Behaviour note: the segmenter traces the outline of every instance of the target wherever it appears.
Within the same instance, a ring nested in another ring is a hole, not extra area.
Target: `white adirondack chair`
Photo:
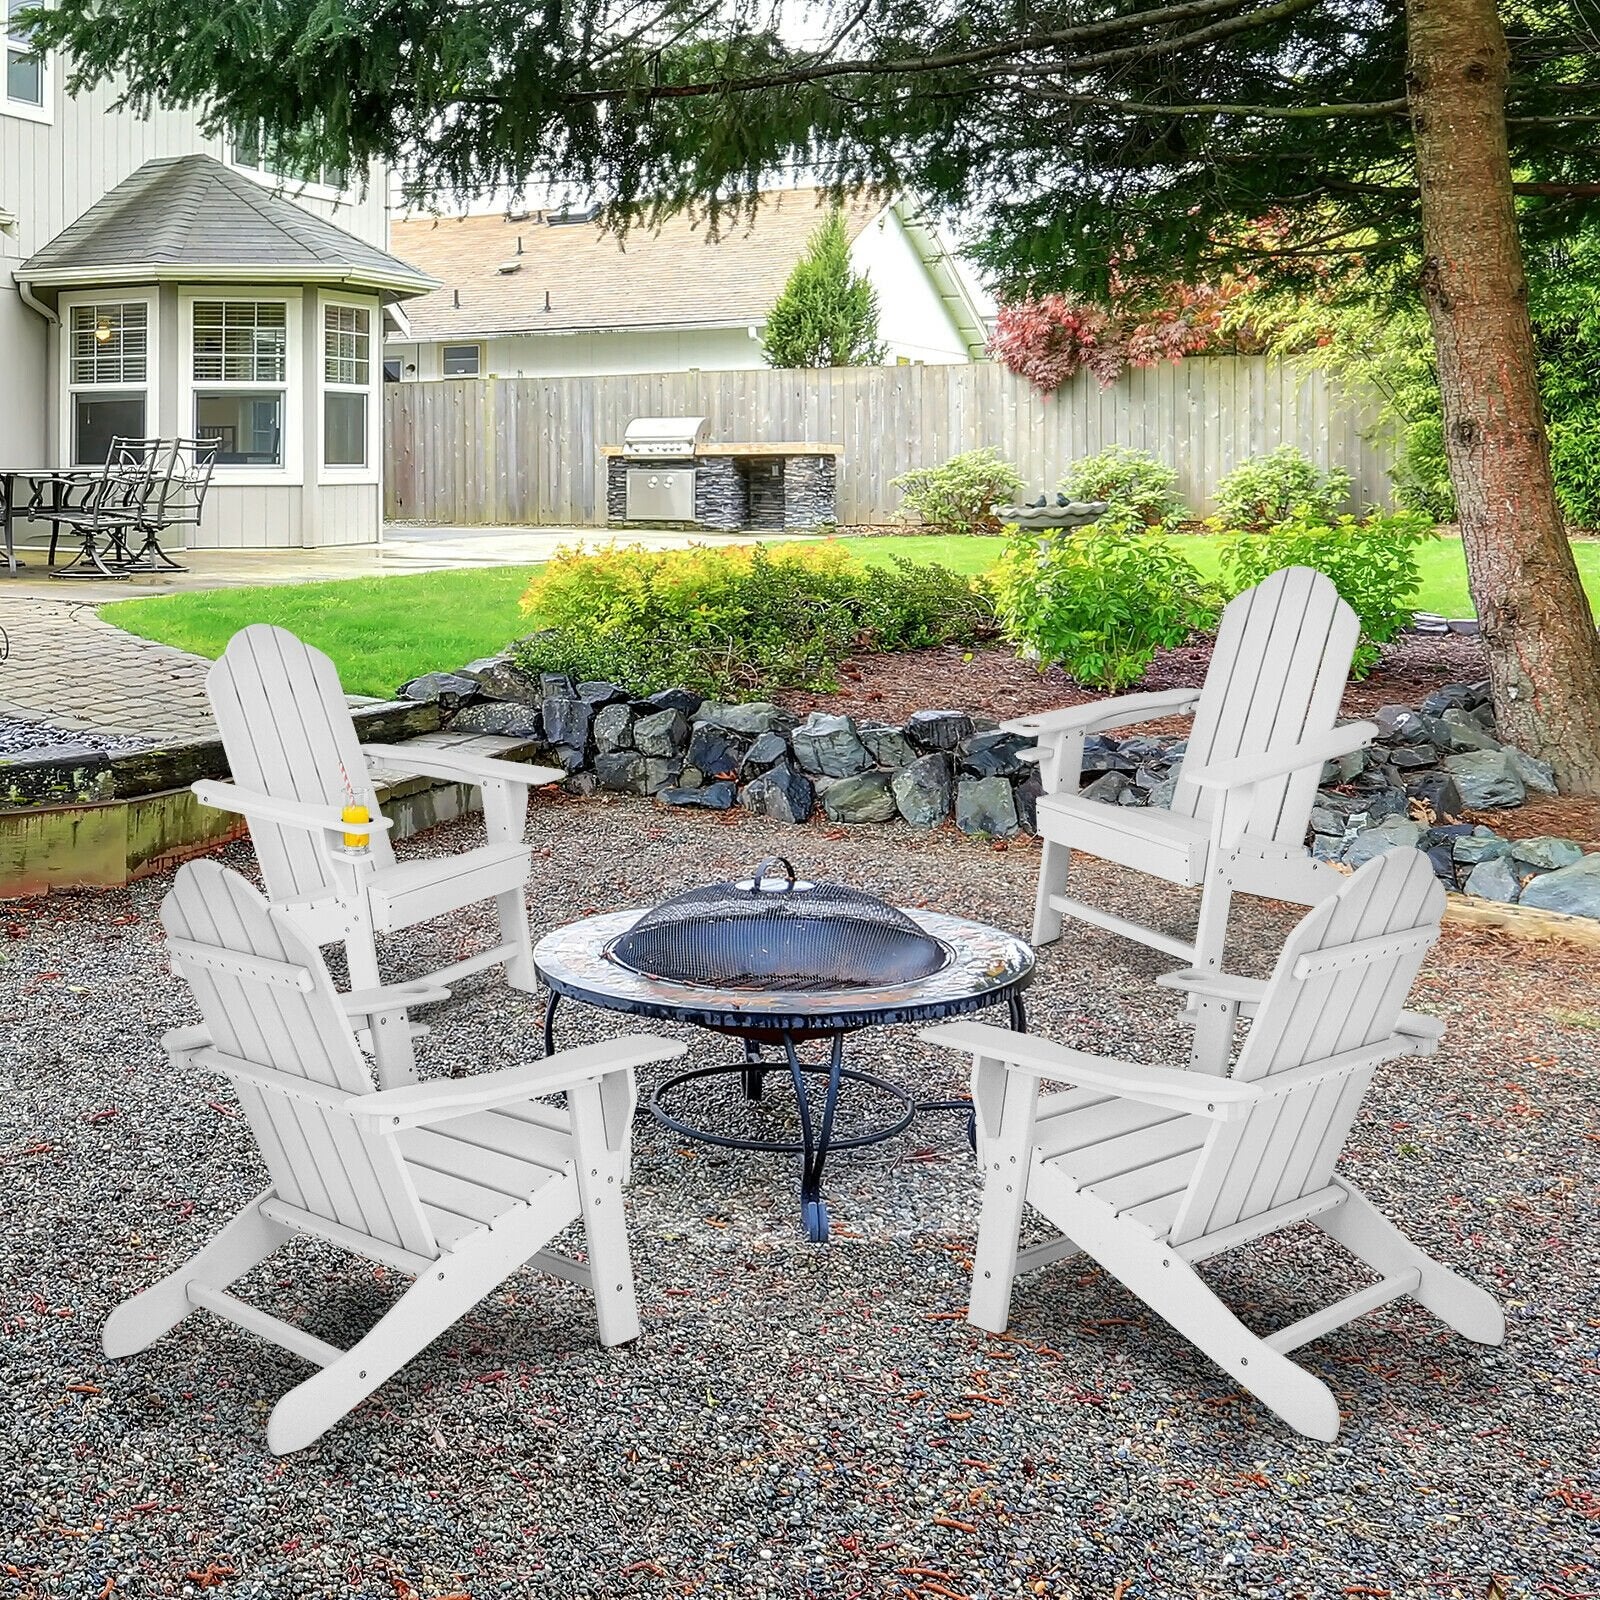
[[[1220,970],[1231,895],[1235,890],[1312,905],[1337,886],[1338,874],[1311,860],[1303,845],[1323,763],[1361,749],[1377,731],[1370,722],[1334,723],[1359,633],[1359,621],[1327,577],[1309,568],[1288,568],[1236,597],[1224,610],[1203,688],[1144,693],[1015,719],[1005,729],[1034,738],[1044,792],[1036,806],[1042,853],[1033,930],[1036,945],[1056,940],[1069,915],[1168,953],[1202,970]],[[1079,793],[1085,735],[1189,712],[1195,714],[1170,808],[1124,807],[1088,799]],[[1195,938],[1184,941],[1067,895],[1069,854],[1074,849],[1203,893]]]
[[[992,1332],[1006,1329],[1015,1272],[1083,1253],[1095,1260],[1293,1428],[1322,1440],[1336,1437],[1340,1413],[1329,1389],[1287,1353],[1402,1295],[1409,1295],[1471,1341],[1497,1345],[1504,1337],[1504,1316],[1492,1296],[1434,1261],[1385,1219],[1336,1165],[1377,1064],[1400,1055],[1431,1053],[1438,1036],[1399,1028],[1407,992],[1437,933],[1445,896],[1424,856],[1400,849],[1370,862],[1299,923],[1258,997],[1251,1029],[1230,1074],[1222,1078],[1092,1055],[984,1024],[964,1022],[926,1030],[923,1039],[973,1056],[973,1095],[983,1136],[984,1191],[968,1321]],[[1382,1279],[1263,1338],[1251,1333],[1206,1286],[1192,1263],[1308,1219],[1377,1272]],[[1018,1233],[1025,1203],[1061,1230],[1061,1237],[1019,1252]],[[1066,1092],[1041,1095],[1041,1079],[1076,1085]]]
[[[639,1328],[623,1210],[624,1146],[636,1098],[633,1068],[683,1055],[683,1045],[643,1034],[593,1044],[483,1075],[373,1091],[349,1018],[362,1005],[336,993],[320,955],[287,912],[270,906],[243,878],[212,861],[184,865],[161,909],[171,952],[198,999],[205,1023],[166,1036],[173,1061],[230,1078],[267,1167],[270,1183],[187,1263],[113,1312],[103,1330],[104,1351],[114,1358],[142,1350],[201,1307],[323,1368],[277,1401],[267,1426],[268,1447],[278,1455],[310,1444],[525,1264],[586,1286],[594,1295],[600,1343],[611,1346],[636,1338]],[[301,1233],[311,1235],[415,1277],[415,1283],[366,1336],[346,1351],[227,1294],[228,1286]],[[545,1250],[552,1237],[581,1216],[588,1263]],[[565,1109],[534,1097],[565,1094]]]
[[[532,853],[524,840],[528,786],[558,781],[559,771],[461,754],[359,742],[336,671],[330,659],[281,628],[254,624],[238,632],[208,674],[207,688],[234,781],[197,781],[192,790],[204,803],[245,815],[269,896],[318,944],[343,942],[353,989],[375,989],[381,984],[374,935],[411,927],[492,898],[498,907],[499,943],[421,978],[434,986],[504,962],[510,986],[529,991],[536,989],[525,888]],[[463,782],[481,788],[488,843],[444,858],[396,861],[379,808],[370,766]],[[414,1079],[412,1033],[420,1031],[401,1008],[369,1019],[372,1048],[385,1086]],[[373,821],[356,825],[341,819],[343,807],[362,807]]]

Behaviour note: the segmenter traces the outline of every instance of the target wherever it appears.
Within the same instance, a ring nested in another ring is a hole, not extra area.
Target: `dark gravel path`
[[[1416,997],[1450,1021],[1445,1053],[1385,1069],[1358,1124],[1350,1169],[1406,1228],[1505,1299],[1512,1331],[1501,1352],[1466,1345],[1404,1301],[1303,1351],[1349,1412],[1333,1448],[1293,1437],[1103,1276],[1060,1265],[1023,1281],[1011,1338],[991,1340],[961,1321],[978,1185],[955,1118],[926,1118],[902,1141],[838,1161],[830,1187],[836,1242],[818,1250],[800,1239],[786,1161],[683,1147],[641,1120],[630,1210],[646,1335],[627,1350],[600,1352],[579,1290],[526,1275],[482,1307],[312,1450],[277,1462],[263,1450],[266,1411],[308,1368],[200,1314],[144,1355],[112,1364],[98,1355],[97,1330],[110,1305],[177,1263],[262,1181],[253,1149],[219,1084],[175,1076],[155,1041],[193,1012],[162,963],[153,916],[163,880],[121,893],[0,906],[0,1315],[1,1595],[95,1597],[182,1595],[409,1600],[425,1597],[1030,1595],[1159,1600],[1183,1596],[1577,1597],[1597,1591],[1596,1279],[1600,990],[1591,956],[1449,932]],[[774,843],[771,826],[592,801],[540,808],[537,917],[542,928],[745,867]],[[812,830],[780,841],[811,869],[1023,929],[1036,855],[892,829]],[[1163,959],[1084,931],[1049,952],[1031,1008],[1036,1029],[1064,1041],[1163,1062],[1182,1057],[1176,998],[1149,985]],[[306,1244],[260,1271],[245,1292],[339,1343],[355,1338],[398,1289],[382,1271]],[[1352,1281],[1346,1261],[1300,1230],[1206,1267],[1253,1322],[1289,1321]],[[531,1053],[539,1008],[490,977],[465,984],[428,1045],[446,1066],[500,1065]],[[859,1054],[937,1094],[961,1076],[903,1031],[864,1037]],[[1248,929],[1256,970],[1287,918],[1265,908]],[[613,1019],[569,1011],[567,1041],[613,1029]]]

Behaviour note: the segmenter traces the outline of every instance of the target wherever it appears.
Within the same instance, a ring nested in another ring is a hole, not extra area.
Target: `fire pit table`
[[[967,1111],[966,1100],[919,1102],[903,1084],[845,1065],[845,1040],[864,1028],[939,1020],[1005,1003],[1014,1029],[1025,1028],[1022,994],[1033,978],[1034,958],[1029,944],[999,929],[942,912],[895,908],[851,889],[797,881],[787,862],[767,862],[748,879],[697,890],[648,911],[635,909],[589,917],[546,936],[534,950],[535,967],[548,989],[544,1049],[553,1054],[557,1008],[563,997],[618,1012],[696,1025],[743,1041],[743,1060],[680,1073],[658,1086],[648,1105],[656,1121],[684,1136],[726,1148],[800,1155],[802,1222],[811,1241],[826,1241],[829,1221],[821,1184],[829,1152],[877,1144],[901,1134],[919,1111]],[[686,1122],[666,1105],[685,1086],[705,1079],[736,1076],[746,1100],[761,1100],[766,1072],[786,1068],[792,1080],[800,1119],[800,1140],[763,1139],[709,1129]],[[885,1120],[865,1131],[834,1137],[839,1092],[847,1081],[884,1097],[894,1107]],[[825,1061],[802,1061],[798,1046],[817,1039],[828,1043]],[[807,1076],[825,1079],[820,1110],[813,1105]],[[782,1060],[767,1060],[762,1051],[781,1047]],[[767,876],[772,865],[782,865],[788,877]]]

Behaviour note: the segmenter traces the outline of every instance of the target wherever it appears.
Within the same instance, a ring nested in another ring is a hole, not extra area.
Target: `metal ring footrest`
[[[726,1075],[742,1077],[751,1069],[746,1064],[729,1064],[687,1071],[663,1081],[651,1096],[647,1107],[657,1122],[683,1136],[725,1148],[756,1152],[796,1155],[808,1154],[808,1143],[802,1139],[778,1141],[717,1133],[687,1123],[664,1108],[662,1098],[683,1085],[693,1081]],[[857,1069],[842,1068],[839,1078],[865,1084],[895,1099],[905,1108],[895,1121],[860,1134],[829,1138],[827,1152],[866,1147],[892,1139],[909,1127],[918,1109],[914,1096],[902,1086]],[[827,1078],[831,1069],[827,1063],[802,1063],[800,1071]],[[770,1072],[784,1072],[784,1067],[773,1063],[762,1070]]]

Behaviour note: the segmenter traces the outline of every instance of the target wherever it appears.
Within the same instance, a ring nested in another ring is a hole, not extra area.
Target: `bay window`
[[[371,352],[372,311],[367,307],[332,303],[324,305],[323,346],[323,465],[332,468],[365,468],[368,463],[369,415],[372,365]]]
[[[195,438],[217,441],[217,466],[283,467],[287,416],[288,372],[287,305],[282,301],[196,299],[192,306],[190,358]]]
[[[83,302],[64,306],[67,330],[67,387],[68,419],[73,463],[89,465],[106,461],[114,437],[144,438],[149,433],[151,371],[150,346],[151,305],[147,300]]]

